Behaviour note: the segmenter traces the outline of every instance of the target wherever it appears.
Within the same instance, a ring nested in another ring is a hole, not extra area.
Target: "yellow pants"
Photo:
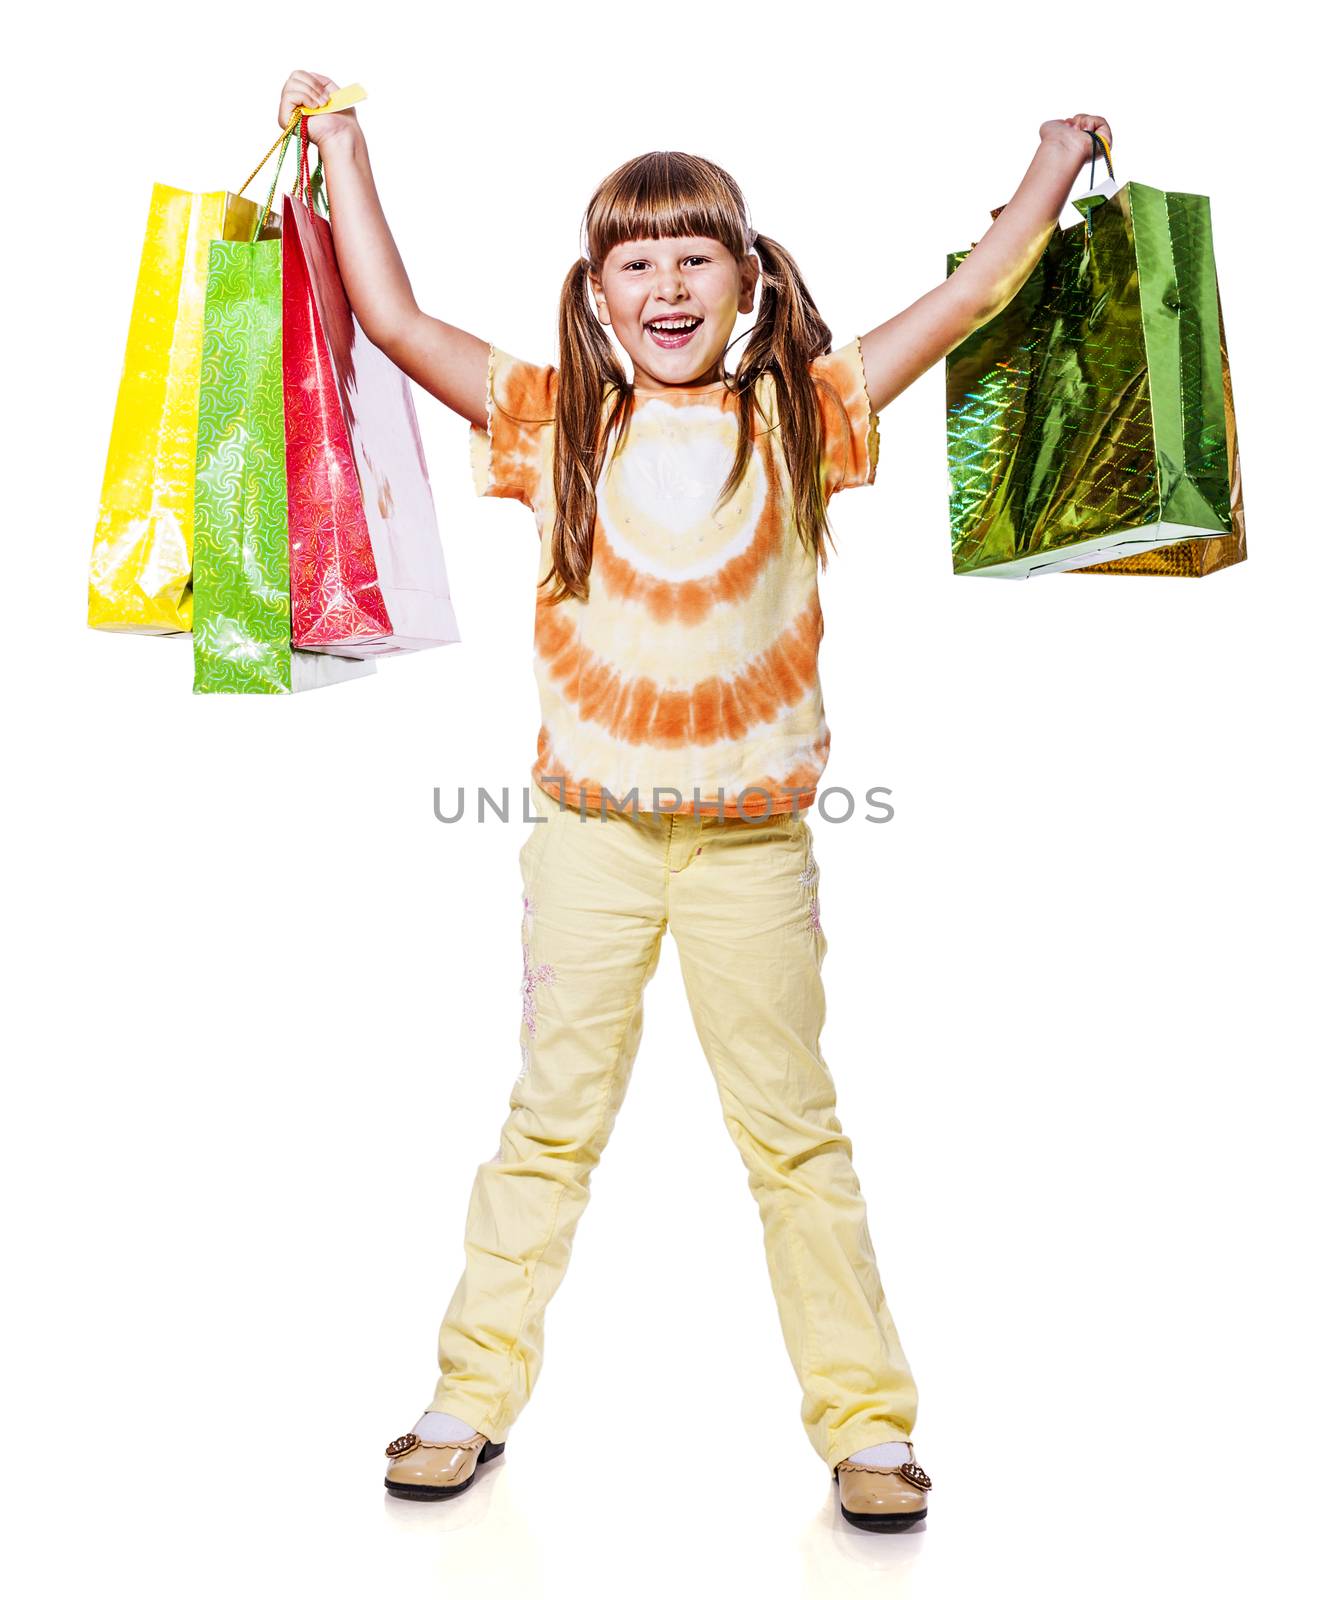
[[[817,911],[818,870],[806,817],[759,820],[639,812],[579,813],[533,784],[534,821],[522,849],[523,903],[522,1071],[515,1083],[497,1154],[477,1169],[466,1221],[466,1267],[445,1314],[438,1343],[441,1375],[430,1410],[449,1412],[500,1443],[532,1393],[542,1362],[545,1309],[567,1269],[573,1235],[627,1086],[642,1032],[644,988],[656,968],[665,928],[674,932],[694,1023],[716,1082],[726,1124],[745,1164],[763,1223],[767,1261],[785,1342],[803,1392],[801,1418],[813,1448],[830,1466],[870,1444],[908,1437],[916,1419],[916,1390],[884,1297],[848,1138],[836,1115],[835,1085],[818,1046],[826,1009],[820,969],[827,947]]]

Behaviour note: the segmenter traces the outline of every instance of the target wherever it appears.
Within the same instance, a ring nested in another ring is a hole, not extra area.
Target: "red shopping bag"
[[[459,641],[424,455],[408,377],[364,335],[353,314],[337,266],[330,224],[294,194],[285,194],[283,214],[283,372],[290,557],[292,643],[296,648],[358,657],[421,649]]]

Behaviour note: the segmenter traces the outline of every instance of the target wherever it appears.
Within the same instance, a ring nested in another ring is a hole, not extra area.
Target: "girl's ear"
[[[749,314],[754,308],[755,287],[760,275],[760,259],[755,253],[750,253],[743,258],[740,268],[740,279],[738,309],[740,313]]]
[[[588,276],[591,293],[596,306],[600,320],[606,326],[610,325],[610,318],[607,304],[603,288],[599,279],[595,274],[589,272]]]

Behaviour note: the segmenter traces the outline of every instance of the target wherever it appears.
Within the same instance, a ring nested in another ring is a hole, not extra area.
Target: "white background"
[[[11,62],[7,418],[9,1068],[5,1106],[7,1547],[15,1593],[233,1594],[598,1596],[728,1587],[773,1597],[1313,1593],[1313,1149],[1314,352],[1309,100],[1277,6],[1162,16],[1148,6],[895,9],[836,5],[410,8],[376,4],[51,11]],[[533,361],[553,360],[556,298],[593,185],[633,153],[676,146],[717,159],[743,184],[755,225],[791,248],[839,344],[930,289],[1017,187],[1044,119],[1091,111],[1110,120],[1118,178],[1209,195],[1237,402],[1250,561],[1198,583],[1059,575],[1020,583],[952,579],[947,542],[943,371],[933,370],[882,415],[878,484],[836,500],[822,667],[836,785],[893,788],[892,824],[814,822],[828,950],[826,1043],[889,1297],[922,1394],[916,1442],[935,1485],[926,1529],[890,1539],[851,1530],[800,1425],[751,1198],[687,1013],[672,940],[652,984],[636,1073],[548,1321],[546,1367],[501,1462],[451,1505],[398,1505],[382,1492],[383,1448],[431,1398],[436,1330],[459,1270],[469,1182],[494,1145],[518,1064],[521,823],[438,825],[431,792],[523,785],[538,724],[530,655],[536,534],[525,508],[472,494],[466,423],[416,394],[463,643],[383,665],[376,677],[295,697],[192,697],[189,645],[87,630],[86,571],[151,183],[232,189],[273,139],[280,84],[299,65],[369,89],[360,113],[385,207],[422,307]]]

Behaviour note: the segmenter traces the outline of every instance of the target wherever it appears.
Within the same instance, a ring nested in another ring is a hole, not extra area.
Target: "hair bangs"
[[[631,239],[703,237],[719,240],[737,258],[753,248],[743,198],[734,180],[713,163],[678,152],[651,152],[627,162],[608,177],[597,192],[586,219],[587,253],[597,271],[614,247]]]

